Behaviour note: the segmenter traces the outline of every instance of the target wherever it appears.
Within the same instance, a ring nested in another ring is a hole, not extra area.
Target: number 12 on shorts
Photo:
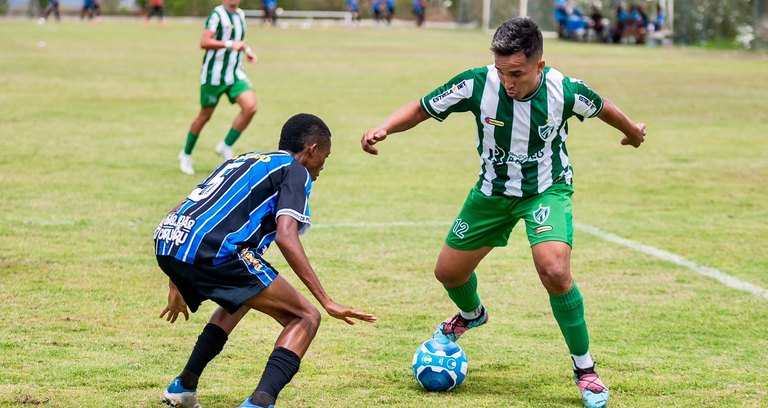
[[[457,218],[453,226],[452,232],[458,237],[462,239],[464,239],[464,233],[468,231],[469,227],[468,223],[464,222],[461,218]]]

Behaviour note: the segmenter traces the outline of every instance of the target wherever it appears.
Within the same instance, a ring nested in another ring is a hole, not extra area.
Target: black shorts
[[[277,277],[278,273],[270,264],[250,249],[243,249],[231,260],[217,266],[185,263],[171,256],[156,256],[158,265],[177,287],[192,313],[196,312],[203,301],[210,299],[233,315],[245,301],[257,295]]]

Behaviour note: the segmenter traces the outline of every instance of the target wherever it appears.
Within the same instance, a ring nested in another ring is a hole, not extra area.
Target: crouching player
[[[309,197],[312,185],[319,175],[331,150],[331,132],[320,118],[307,114],[299,114],[289,119],[282,128],[278,151],[269,153],[246,153],[227,160],[170,212],[156,229],[154,236],[158,265],[169,278],[168,304],[159,315],[173,324],[181,313],[188,320],[188,309],[195,313],[202,301],[210,299],[219,305],[200,335],[185,367],[166,389],[162,401],[174,407],[200,407],[196,392],[199,378],[207,364],[221,352],[232,330],[251,308],[273,317],[282,327],[258,386],[239,407],[273,407],[279,393],[298,371],[301,360],[318,330],[321,318],[320,312],[262,257],[271,242],[275,242],[289,265],[329,315],[354,325],[354,318],[373,323],[377,317],[336,303],[324,290],[304,251],[298,236],[310,227]]]

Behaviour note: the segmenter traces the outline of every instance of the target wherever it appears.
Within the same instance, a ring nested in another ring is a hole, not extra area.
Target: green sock
[[[198,139],[198,135],[195,135],[188,131],[186,143],[184,147],[184,153],[188,155],[190,155],[191,154]]]
[[[584,317],[584,309],[583,298],[576,284],[574,282],[572,289],[564,294],[555,295],[549,294],[550,302],[554,316],[561,330],[571,354],[580,356],[586,354],[589,350],[589,339],[587,327]]]
[[[451,299],[461,311],[468,312],[473,312],[480,306],[481,302],[477,292],[477,285],[478,287],[477,278],[475,272],[472,272],[469,281],[461,286],[454,288],[445,288],[448,294]]]
[[[226,145],[231,147],[237,140],[240,136],[241,132],[237,131],[233,128],[230,128],[230,129],[227,135],[224,140],[224,142]]]

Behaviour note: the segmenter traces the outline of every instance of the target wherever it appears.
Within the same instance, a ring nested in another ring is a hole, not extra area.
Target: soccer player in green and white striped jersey
[[[601,97],[580,80],[570,78],[544,64],[542,35],[537,25],[529,18],[516,18],[504,22],[497,30],[492,40],[493,64],[463,72],[421,99],[400,107],[380,126],[366,132],[360,142],[364,151],[376,155],[379,150],[373,146],[391,134],[408,130],[431,117],[441,122],[454,112],[472,112],[477,131],[476,147],[481,163],[479,180],[471,190],[445,241],[435,267],[435,276],[444,286],[459,312],[438,325],[434,335],[455,341],[468,330],[486,323],[489,316],[478,295],[475,269],[492,248],[506,245],[512,229],[520,219],[524,221],[536,271],[549,296],[552,311],[571,354],[575,379],[586,407],[604,407],[608,400],[608,390],[595,372],[590,350],[582,296],[571,275],[570,260],[573,230],[571,197],[573,173],[565,144],[568,134],[567,119],[574,117],[580,120],[596,116],[624,134],[621,144],[639,147],[645,136],[645,125],[631,120],[609,100]]]
[[[214,8],[207,18],[199,47],[206,50],[203,60],[201,74],[200,99],[201,109],[190,127],[184,148],[179,154],[181,172],[190,175],[194,174],[191,155],[198,138],[204,126],[210,119],[221,96],[226,93],[230,103],[238,103],[241,108],[224,140],[217,144],[215,151],[226,160],[234,156],[232,146],[251,121],[257,110],[257,101],[251,82],[245,74],[242,65],[243,56],[250,63],[256,62],[257,58],[245,41],[246,27],[244,12],[238,6],[241,0],[223,0],[223,4]]]

